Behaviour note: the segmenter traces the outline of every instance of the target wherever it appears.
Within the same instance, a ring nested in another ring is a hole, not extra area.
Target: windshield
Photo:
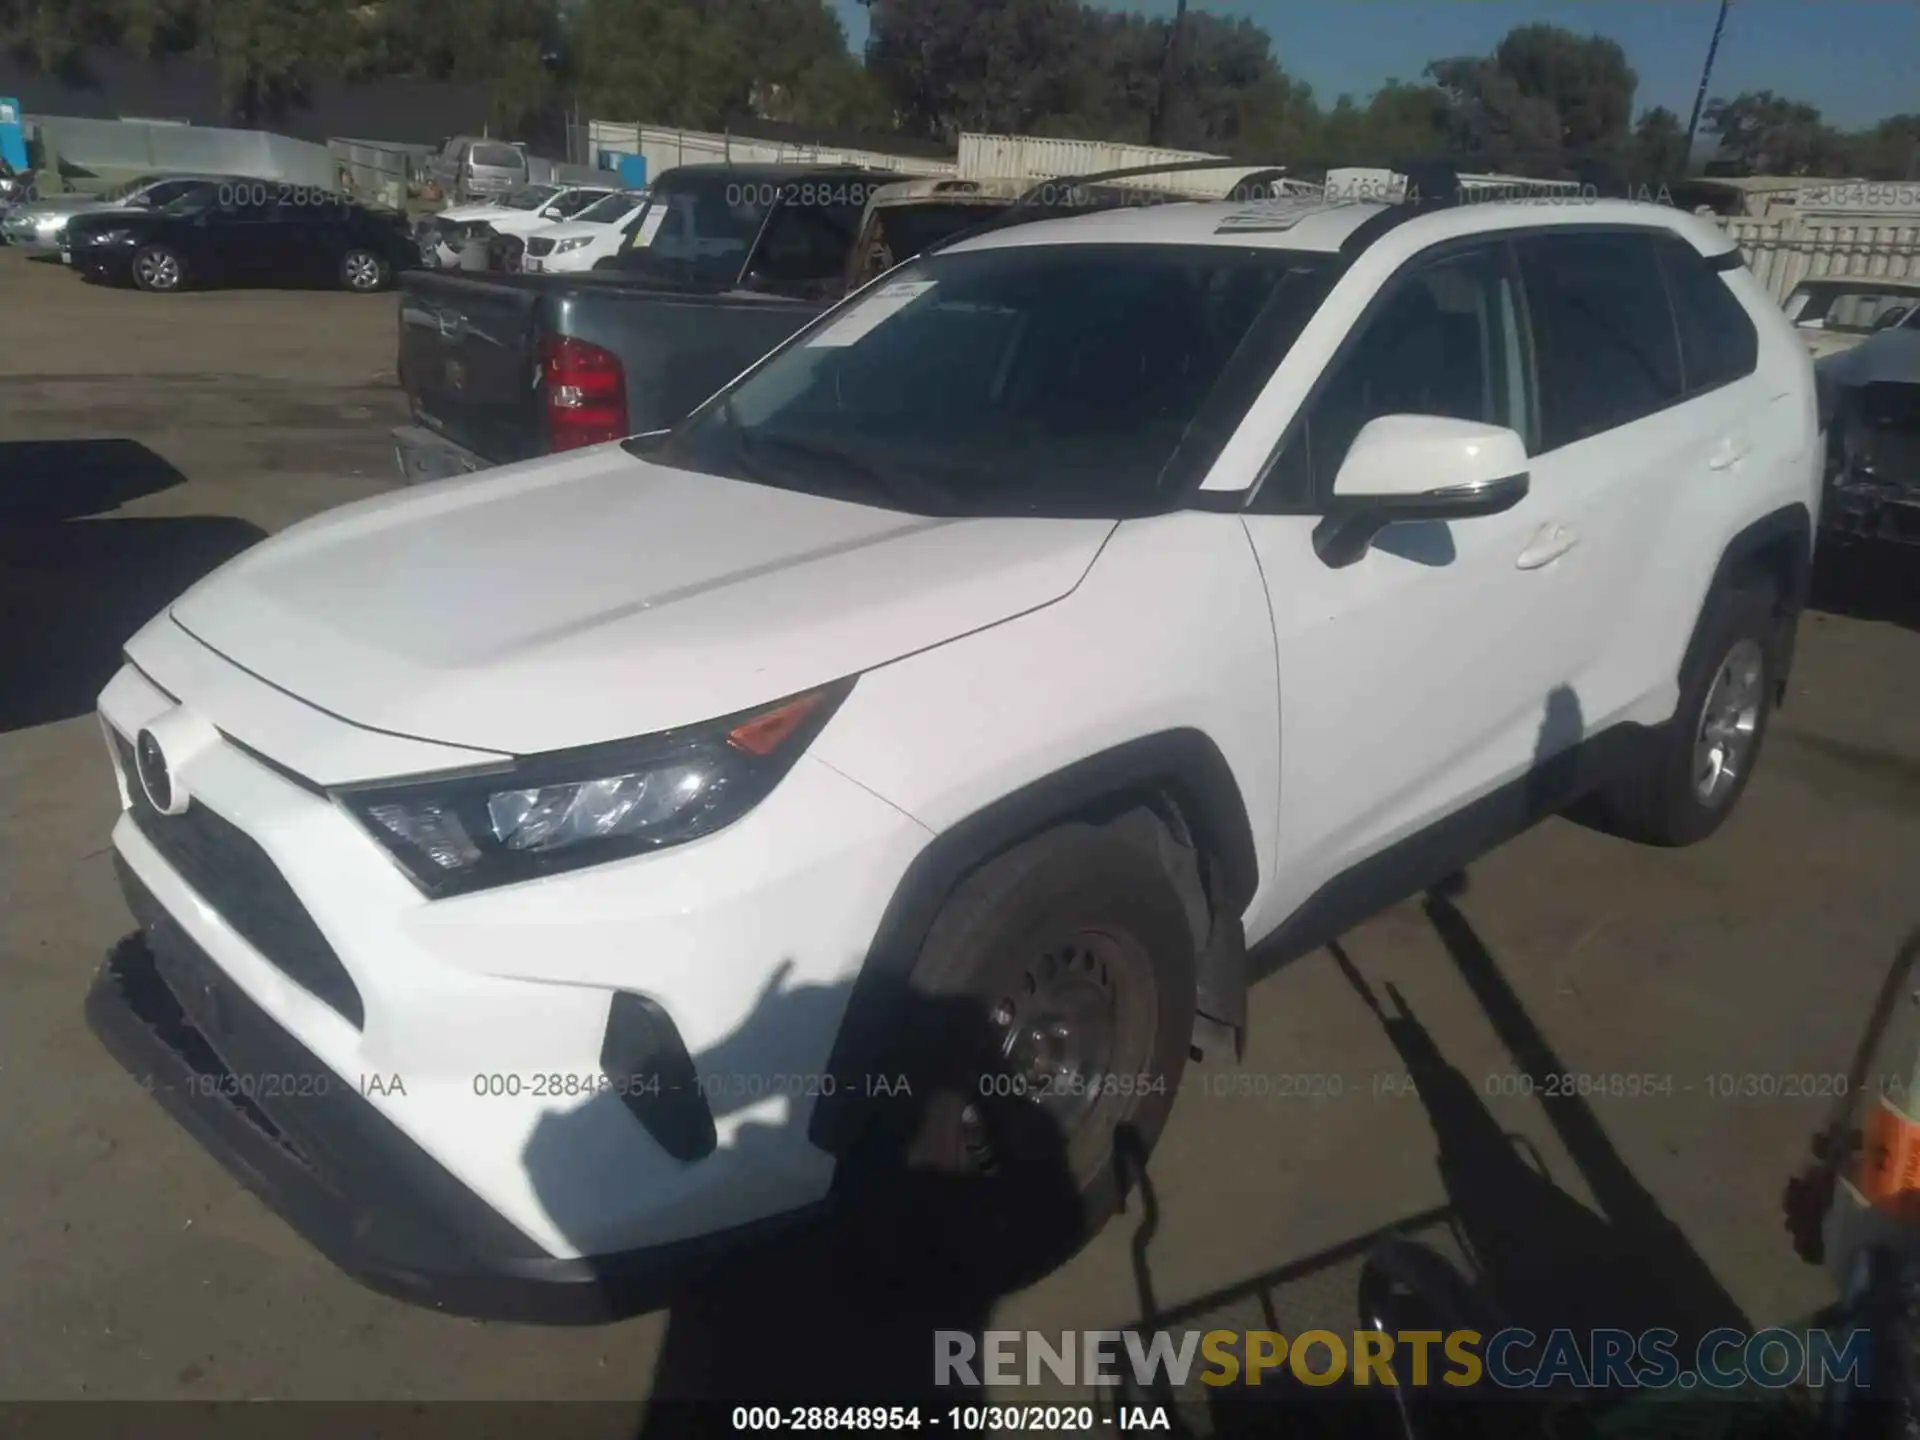
[[[581,211],[575,218],[584,223],[611,224],[621,222],[645,203],[645,196],[637,193],[622,192],[605,196]]]
[[[542,185],[530,185],[518,188],[501,198],[497,203],[507,208],[519,210],[536,210],[558,193],[558,187]]]
[[[599,200],[605,198],[604,193],[596,190],[575,190],[561,193],[551,204],[550,209],[561,219],[576,218]]]
[[[116,203],[126,201],[160,182],[159,177],[151,176],[144,176],[103,192],[101,198],[106,201]]]
[[[1787,302],[1786,314],[1796,325],[1850,334],[1870,334],[1892,312],[1908,310],[1920,299],[1920,292],[1879,287],[1868,283],[1858,287],[1840,286],[1803,286],[1796,289]]]
[[[197,182],[159,206],[159,214],[182,215],[194,213],[213,205],[218,198],[220,187],[212,182]]]
[[[910,258],[963,230],[987,223],[1010,208],[1011,201],[992,203],[935,202],[924,205],[911,205],[883,208],[876,214],[888,251],[896,261]]]
[[[641,256],[641,263],[658,260],[685,262],[697,272],[730,278],[738,274],[780,188],[776,182],[744,180],[723,172],[688,176],[666,175],[653,190],[648,210],[623,257]]]
[[[816,324],[682,423],[658,453],[667,464],[927,515],[1130,515],[1162,509],[1210,466],[1323,296],[1334,270],[1331,259],[1265,247],[1084,245],[1007,247],[924,256]]]

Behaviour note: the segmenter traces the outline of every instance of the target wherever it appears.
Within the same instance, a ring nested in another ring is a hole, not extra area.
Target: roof
[[[1393,231],[1406,233],[1407,243],[1425,244],[1482,233],[1543,226],[1608,224],[1663,228],[1679,233],[1704,254],[1718,254],[1734,248],[1723,231],[1671,206],[1576,196],[1476,202],[1428,209],[1410,209],[1374,202],[1291,197],[1251,203],[1217,202],[1152,203],[991,231],[956,245],[955,250],[1024,245],[1110,243],[1211,244],[1247,246],[1335,254],[1371,219],[1395,211],[1404,215]]]
[[[880,187],[870,198],[870,204],[885,206],[930,199],[950,200],[959,203],[1012,201],[1031,190],[1037,182],[1026,178],[1004,177],[988,177],[976,179],[960,179],[952,177],[928,176],[903,180]]]
[[[656,185],[670,175],[726,177],[746,181],[762,180],[771,182],[815,176],[841,176],[871,178],[884,176],[896,179],[912,178],[901,172],[841,162],[830,163],[808,162],[764,162],[742,163],[713,162],[669,167],[652,181]]]
[[[956,250],[1018,245],[1072,243],[1243,244],[1332,253],[1366,220],[1391,208],[1382,204],[1289,198],[1250,204],[1227,202],[1147,202],[1062,219],[1042,220],[1016,227],[993,231],[955,246]]]

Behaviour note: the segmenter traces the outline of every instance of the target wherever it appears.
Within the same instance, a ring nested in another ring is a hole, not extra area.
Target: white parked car
[[[599,260],[617,255],[626,237],[625,231],[640,215],[648,203],[648,191],[615,191],[580,212],[574,219],[529,232],[522,267],[527,273],[569,273],[591,270]]]
[[[1784,309],[1816,362],[1853,350],[1874,334],[1912,324],[1920,314],[1920,283],[1885,279],[1827,278],[1801,281],[1787,298]]]
[[[495,233],[523,238],[544,227],[573,218],[607,197],[621,192],[612,187],[577,186],[572,188],[532,183],[498,199],[456,205],[421,219],[414,232],[428,262],[451,266],[459,260],[459,238],[483,226]]]
[[[99,703],[124,805],[112,839],[145,939],[115,952],[88,1002],[95,1030],[215,1152],[342,1265],[383,1288],[477,1313],[602,1314],[649,1273],[846,1194],[854,1178],[905,1163],[965,1187],[1051,1173],[1091,1229],[1122,1196],[1116,1136],[1144,1155],[1166,1118],[1192,1047],[1233,1046],[1253,965],[1321,942],[1580,797],[1620,835],[1672,846],[1708,837],[1738,802],[1785,681],[1810,560],[1822,465],[1811,365],[1791,326],[1712,225],[1650,204],[1404,206],[1286,201],[1141,207],[994,229],[902,265],[809,325],[672,430],[379,497],[298,524],[205,579],[139,632]]]

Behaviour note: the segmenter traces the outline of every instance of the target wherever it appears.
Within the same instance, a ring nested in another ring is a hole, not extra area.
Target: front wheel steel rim
[[[1764,698],[1764,653],[1758,640],[1744,637],[1729,650],[1717,669],[1701,711],[1693,753],[1692,773],[1695,792],[1701,802],[1712,807],[1723,802],[1747,771],[1757,737]]]
[[[1063,1136],[1071,1138],[1114,1087],[1112,1067],[1120,1029],[1119,965],[1115,941],[1104,935],[1084,932],[1040,954],[1020,970],[997,999],[990,1014],[997,1051],[980,1081],[981,1095],[963,1107],[961,1116],[962,1142],[972,1168],[989,1169],[995,1162],[985,1112],[987,1103],[1028,1102],[1047,1113]]]
[[[169,253],[148,253],[140,257],[137,263],[139,277],[144,285],[153,289],[172,289],[178,284],[179,270],[177,261]]]

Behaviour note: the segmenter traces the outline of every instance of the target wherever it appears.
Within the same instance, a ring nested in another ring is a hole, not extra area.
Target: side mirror
[[[1340,568],[1362,559],[1381,530],[1395,522],[1460,520],[1496,514],[1512,508],[1529,493],[1528,458],[1523,439],[1512,429],[1453,418],[1404,414],[1379,417],[1361,428],[1335,478],[1332,501],[1312,537],[1317,555],[1330,567]]]

